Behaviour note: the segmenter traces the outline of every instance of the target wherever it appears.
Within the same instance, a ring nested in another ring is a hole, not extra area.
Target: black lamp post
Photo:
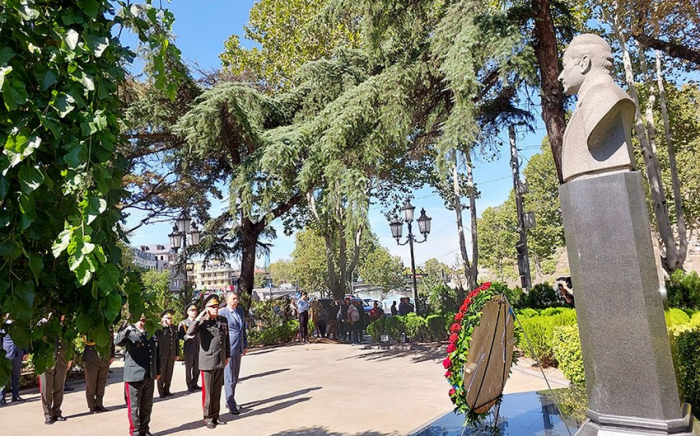
[[[397,218],[391,221],[390,224],[392,235],[396,240],[398,245],[404,245],[409,244],[410,249],[411,261],[412,279],[414,296],[414,300],[416,304],[416,313],[418,310],[418,299],[416,273],[413,243],[422,243],[426,241],[431,229],[431,218],[426,215],[424,208],[421,209],[421,214],[418,220],[419,231],[425,238],[421,241],[416,240],[412,232],[412,223],[414,216],[415,207],[407,200],[402,209],[404,216],[404,221]],[[408,233],[406,242],[401,243],[400,241],[402,234],[403,222],[407,223]]]
[[[187,247],[188,243],[187,238],[189,234],[190,240],[190,245],[198,245],[200,238],[200,233],[195,223],[193,223],[187,214],[183,213],[176,221],[173,227],[173,232],[168,235],[170,239],[171,247],[177,252],[181,246],[183,248],[182,255],[184,262],[184,279],[185,285],[186,287],[188,282],[187,271]]]

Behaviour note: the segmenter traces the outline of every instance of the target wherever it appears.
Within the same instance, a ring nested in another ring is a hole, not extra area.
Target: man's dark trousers
[[[153,378],[148,378],[142,381],[132,382],[125,382],[125,393],[127,404],[129,411],[129,421],[130,427],[129,431],[131,436],[137,436],[142,435],[148,432],[153,404],[154,388],[155,384]]]
[[[225,375],[224,373],[225,383],[224,382],[227,407],[231,410],[238,407],[235,401],[235,392],[239,377],[242,357],[242,353],[232,351],[228,364],[225,369]]]
[[[93,409],[99,407],[104,407],[103,402],[104,393],[109,371],[110,364],[109,360],[103,360],[98,363],[84,363],[85,367],[86,397],[89,409]]]
[[[199,366],[198,351],[193,352],[184,352],[185,363],[186,379],[186,384],[188,389],[194,389],[197,385],[197,378],[199,375]]]
[[[20,380],[21,370],[23,359],[23,355],[16,354],[12,360],[12,369],[10,383],[10,388],[13,400],[14,399],[19,397],[19,386]],[[4,399],[7,391],[7,385],[1,389],[0,394],[0,398]]]
[[[39,376],[39,380],[42,406],[45,418],[55,418],[62,415],[61,406],[63,399],[63,394],[67,371],[67,363],[60,357],[52,369],[47,369],[44,373]]]
[[[224,368],[217,368],[219,369],[205,370],[201,371],[202,380],[203,414],[204,422],[208,424],[215,420],[219,420],[220,411],[221,387],[224,381]]]

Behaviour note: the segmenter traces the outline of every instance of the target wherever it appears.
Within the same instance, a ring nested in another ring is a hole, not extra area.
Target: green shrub
[[[543,309],[540,313],[541,316],[551,316],[559,314],[565,311],[566,310],[565,308],[557,307],[548,307],[550,308]]]
[[[665,312],[666,324],[668,328],[675,326],[687,324],[690,322],[690,318],[682,309],[672,308]]]
[[[557,327],[553,331],[552,346],[554,357],[558,363],[560,369],[570,382],[578,386],[585,386],[585,377],[578,326],[576,324]]]
[[[691,309],[696,310],[700,310],[700,276],[694,271],[687,274],[681,270],[676,270],[666,282],[666,286],[668,294],[669,307]]]
[[[518,309],[516,312],[517,317],[521,319],[525,319],[530,318],[537,316],[539,316],[539,311],[529,308],[524,308],[522,309]]]
[[[384,334],[388,335],[390,339],[396,342],[401,342],[401,335],[405,332],[405,328],[401,316],[391,316],[386,318],[384,324]]]
[[[553,353],[552,346],[552,340],[555,327],[577,324],[575,309],[564,309],[562,312],[551,316],[539,316],[520,320],[522,327],[527,338],[523,334],[519,339],[518,346],[524,353],[527,356],[538,360],[544,367],[549,366],[556,365],[556,360]],[[529,346],[526,339],[529,339],[531,347]]]
[[[404,325],[406,335],[409,337],[412,342],[423,341],[427,339],[428,333],[427,325],[425,319],[414,313],[410,313],[404,316],[402,321]]]
[[[384,326],[386,317],[381,317],[371,323],[370,323],[366,330],[369,335],[371,336],[373,341],[377,343],[381,342],[381,335],[384,334]]]
[[[249,346],[254,346],[271,345],[290,342],[296,338],[299,327],[298,321],[292,320],[281,325],[260,330],[250,330],[248,333],[248,338]]]
[[[691,326],[695,326],[700,327],[700,312],[697,312],[692,315],[692,316],[689,323]]]
[[[429,316],[425,319],[428,332],[429,336],[431,340],[438,341],[446,340],[449,336],[449,326],[451,325],[453,318],[449,315],[438,314],[434,314]]]
[[[493,289],[497,292],[504,294],[513,309],[521,307],[524,303],[525,295],[523,291],[520,287],[516,287],[512,289],[506,285],[502,283],[496,282],[491,283],[491,289]]]
[[[687,326],[676,326],[669,329],[675,371],[680,395],[685,401],[691,405],[693,411],[700,411],[700,351],[700,327]]]
[[[526,307],[536,309],[543,309],[549,307],[554,307],[559,306],[559,302],[557,298],[556,293],[553,287],[547,283],[542,283],[534,286],[526,295],[523,307]]]

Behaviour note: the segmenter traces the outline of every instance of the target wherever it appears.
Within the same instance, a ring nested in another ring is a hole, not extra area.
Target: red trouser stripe
[[[129,422],[129,434],[132,435],[135,429],[134,425],[133,425],[131,409],[131,404],[130,391],[128,382],[125,382],[125,389],[127,405],[127,410]]]
[[[200,371],[201,375],[201,379],[202,395],[202,406],[204,409],[206,394],[206,386],[204,376],[204,370]]]
[[[38,376],[38,381],[40,393],[40,397],[42,401],[42,413],[44,413],[43,410],[43,406],[44,398],[41,383],[41,378],[42,377]]]

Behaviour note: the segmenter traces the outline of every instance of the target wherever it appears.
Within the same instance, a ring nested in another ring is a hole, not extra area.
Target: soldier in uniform
[[[103,399],[108,376],[109,372],[109,368],[115,357],[115,347],[113,341],[110,345],[110,349],[109,353],[104,355],[97,350],[95,343],[87,340],[87,337],[85,340],[85,347],[82,358],[84,365],[86,389],[85,390],[87,403],[90,414],[105,412],[109,410],[103,406]],[[110,328],[110,338],[112,338],[112,331]]]
[[[27,360],[28,357],[27,350],[19,348],[13,341],[9,334],[8,329],[12,322],[9,318],[9,313],[5,322],[0,330],[0,348],[6,352],[5,357],[12,362],[12,369],[10,383],[12,398],[12,402],[21,402],[25,400],[19,396],[19,386],[22,362]],[[0,406],[6,405],[5,395],[7,386],[3,386],[0,392]]]
[[[178,335],[179,339],[184,340],[183,351],[185,363],[186,379],[187,391],[192,392],[202,388],[196,384],[199,376],[199,360],[198,356],[199,350],[199,342],[197,336],[187,334],[187,330],[193,323],[198,313],[196,305],[190,303],[186,308],[186,318],[178,325]]]
[[[204,302],[205,309],[199,314],[188,328],[187,335],[197,335],[199,340],[199,363],[202,376],[203,415],[207,428],[213,429],[219,424],[227,424],[219,420],[221,392],[224,379],[224,368],[228,363],[230,355],[230,344],[228,334],[228,325],[226,319],[218,315],[220,301],[217,295],[211,295]]]
[[[47,368],[43,373],[39,375],[39,385],[41,396],[41,401],[45,419],[45,424],[50,425],[57,421],[66,421],[67,419],[62,416],[61,406],[63,401],[64,386],[68,369],[72,363],[70,359],[71,351],[70,347],[60,337],[56,337],[54,341],[55,351],[55,362],[53,368]]]
[[[173,395],[170,391],[175,361],[179,360],[179,339],[177,329],[172,323],[173,317],[173,311],[169,309],[161,313],[161,323],[162,329],[157,332],[158,342],[160,354],[160,372],[161,376],[157,384],[159,395],[161,399]]]
[[[146,320],[143,315],[138,322],[132,325],[124,323],[120,329],[114,341],[115,345],[124,346],[126,350],[125,354],[123,375],[125,384],[125,393],[130,427],[128,432],[132,436],[152,436],[149,429],[150,418],[153,404],[154,388],[154,380],[160,379],[160,357],[157,336],[148,334],[144,329]]]

